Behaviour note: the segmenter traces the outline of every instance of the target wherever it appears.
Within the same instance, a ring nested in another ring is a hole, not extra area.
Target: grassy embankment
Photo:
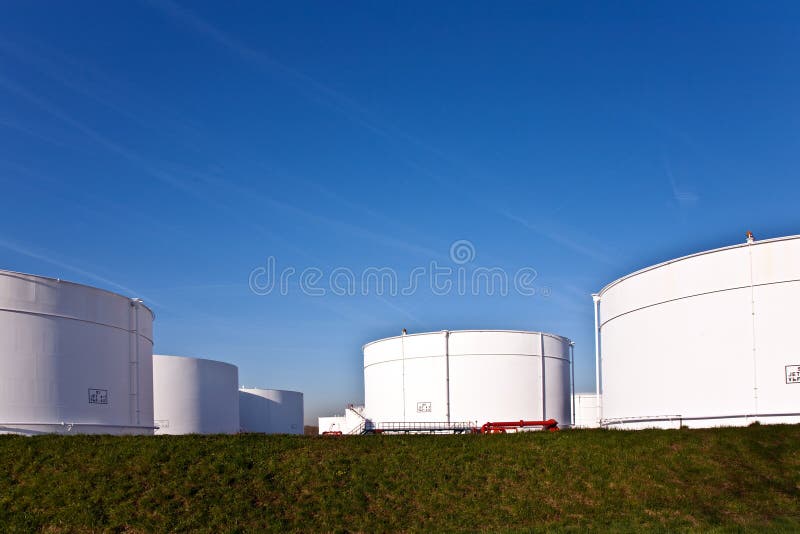
[[[238,436],[112,437],[108,436],[34,437],[0,436],[0,531],[132,530],[137,531],[190,530],[210,531],[297,530],[352,531],[524,529],[621,531],[656,530],[773,530],[800,531],[800,426],[756,426],[738,429],[621,432],[592,430],[510,435],[317,437],[242,435]]]

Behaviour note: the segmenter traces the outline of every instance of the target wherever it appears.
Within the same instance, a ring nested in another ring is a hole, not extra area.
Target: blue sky
[[[794,3],[745,4],[734,2],[490,3],[179,3],[5,2],[0,13],[0,268],[60,277],[144,298],[156,311],[156,352],[210,357],[238,364],[243,385],[303,390],[308,423],[364,398],[360,347],[367,341],[408,331],[483,328],[544,330],[568,336],[576,342],[576,380],[579,391],[593,390],[593,318],[590,294],[621,275],[672,257],[743,241],[748,228],[761,238],[798,233],[800,81],[800,6]],[[359,275],[370,267],[392,268],[401,282],[432,261],[455,269],[449,246],[468,239],[476,255],[463,268],[498,267],[511,276],[520,269],[534,269],[533,294],[436,294],[423,283],[412,295],[369,294],[308,296],[293,279],[287,294],[257,295],[250,288],[250,274],[274,256],[277,268],[318,269],[326,277],[338,267]]]

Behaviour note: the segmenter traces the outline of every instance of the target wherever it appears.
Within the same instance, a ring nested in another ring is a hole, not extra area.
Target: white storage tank
[[[555,419],[563,428],[571,425],[571,341],[565,337],[540,332],[484,330],[463,330],[404,335],[372,342],[364,346],[365,414],[374,424],[433,422],[456,423],[469,422],[477,426],[488,422]]]
[[[205,359],[177,356],[153,355],[153,368],[154,415],[157,434],[233,434],[239,431],[239,422],[238,367],[227,363]]]
[[[153,434],[152,358],[153,336],[152,330],[153,314],[141,301],[96,288],[55,279],[0,270],[0,432],[25,434],[58,433]]]
[[[240,388],[239,397],[240,430],[244,432],[252,432],[274,434],[304,434],[303,420],[304,416],[303,393],[294,391],[253,388]]]
[[[601,425],[615,428],[732,426],[753,423],[799,423],[800,419],[800,331],[798,323],[800,300],[800,236],[754,241],[750,235],[745,243],[679,258],[641,270],[609,284],[596,296],[599,328],[598,357],[600,361]]]

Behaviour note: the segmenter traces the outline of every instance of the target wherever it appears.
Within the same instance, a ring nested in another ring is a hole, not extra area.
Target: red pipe
[[[543,430],[555,431],[559,430],[557,421],[553,419],[549,419],[544,421],[527,421],[523,420],[511,422],[488,422],[483,425],[480,430],[480,433],[484,434],[491,433],[506,433],[507,430],[524,428],[526,427],[539,426],[543,427]]]

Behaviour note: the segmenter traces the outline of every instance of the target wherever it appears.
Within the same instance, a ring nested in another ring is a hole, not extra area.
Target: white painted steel
[[[274,434],[303,434],[304,427],[303,422],[304,414],[303,393],[293,391],[253,388],[239,388],[239,414],[241,431]]]
[[[366,421],[364,406],[355,406],[351,405],[347,407],[343,416],[318,417],[318,433],[322,434],[326,432],[341,432],[344,434],[353,434],[363,429]]]
[[[154,417],[157,428],[155,434],[214,434],[221,433],[230,434],[237,433],[239,429],[239,412],[238,367],[227,363],[205,359],[177,356],[153,355],[153,368]]]
[[[29,435],[45,433],[153,434],[152,380],[153,314],[141,301],[96,288],[55,279],[0,270],[0,433],[17,433]]]
[[[321,435],[327,432],[340,432],[344,434],[350,433],[347,424],[346,416],[327,416],[325,417],[318,417],[318,434]]]
[[[592,294],[593,301],[594,323],[595,337],[594,335],[595,345],[595,391],[598,396],[598,421],[602,420],[602,404],[599,400],[602,398],[601,379],[600,350],[600,337],[599,314],[600,294]]]
[[[322,434],[326,432],[341,432],[344,434],[354,434],[364,429],[366,421],[364,406],[355,406],[351,405],[347,407],[343,416],[318,417],[318,433]]]
[[[603,425],[621,428],[734,426],[758,421],[762,423],[800,423],[800,383],[787,383],[788,366],[800,366],[800,328],[796,327],[800,298],[800,235],[742,244],[687,256],[644,269],[611,283],[600,292],[600,319],[599,346]]]
[[[600,419],[599,406],[599,396],[594,393],[578,393],[573,396],[573,400],[575,407],[575,426],[579,428],[595,428],[600,426],[599,419]]]
[[[570,340],[560,336],[538,332],[471,330],[467,331],[448,331],[406,335],[375,341],[364,346],[365,415],[374,422],[471,422],[477,425],[492,421],[536,420],[554,418],[564,427],[571,424],[571,407]]]

